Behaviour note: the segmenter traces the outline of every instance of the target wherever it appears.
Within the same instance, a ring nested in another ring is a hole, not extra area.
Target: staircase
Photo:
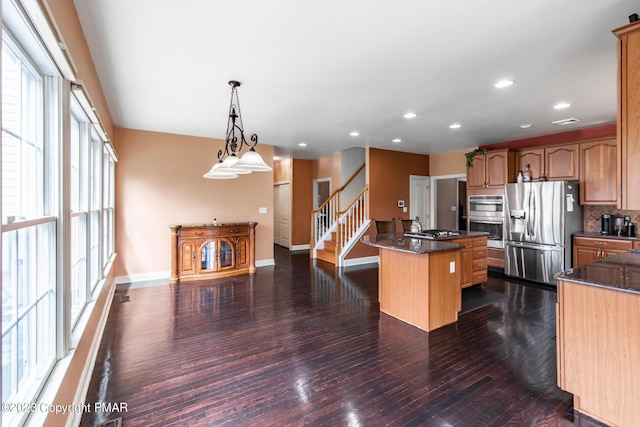
[[[347,181],[343,186],[333,192],[325,202],[317,209],[312,211],[311,246],[310,256],[327,262],[339,267],[343,266],[345,256],[369,227],[370,221],[368,213],[368,186],[366,185],[348,205],[344,210],[340,210],[340,201],[343,191],[364,168],[364,163]]]

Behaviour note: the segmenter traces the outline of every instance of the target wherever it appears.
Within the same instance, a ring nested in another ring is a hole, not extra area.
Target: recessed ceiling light
[[[416,113],[410,112],[409,112],[405,114],[404,115],[403,117],[407,119],[411,119],[416,117],[417,116]]]
[[[359,133],[356,131],[352,131],[349,135],[353,137],[359,136]]]
[[[496,83],[495,83],[494,87],[499,88],[503,88],[508,87],[514,84],[515,82],[512,80],[502,80]]]
[[[456,123],[449,125],[449,128],[453,129],[457,129],[461,127],[461,124]]]
[[[561,102],[557,104],[552,108],[557,109],[564,109],[570,107],[571,103]]]
[[[401,141],[401,139],[399,138],[395,138],[391,141],[394,143],[400,143]]]
[[[307,143],[303,142],[301,142],[297,145],[301,147],[306,147],[307,145]]]
[[[532,127],[532,124],[528,123],[523,124],[519,125],[520,128],[524,129]]]

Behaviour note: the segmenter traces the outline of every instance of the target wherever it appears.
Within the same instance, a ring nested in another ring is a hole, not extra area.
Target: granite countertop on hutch
[[[253,225],[257,225],[257,222],[235,222],[231,223],[203,223],[181,224],[170,224],[168,228],[188,228],[209,227],[219,227],[232,226]]]
[[[640,237],[636,236],[631,237],[624,235],[619,236],[617,235],[611,235],[603,234],[599,232],[582,231],[581,232],[574,233],[574,236],[579,237],[600,238],[605,239],[628,240],[631,241],[640,241]]]
[[[557,279],[580,284],[636,294],[640,294],[640,249],[636,249],[631,251],[611,256],[583,266],[567,270],[557,275]]]

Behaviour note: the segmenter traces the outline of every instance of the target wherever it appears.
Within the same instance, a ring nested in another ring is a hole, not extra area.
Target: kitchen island
[[[574,394],[574,409],[606,424],[617,426],[637,425],[640,413],[640,328],[640,249],[608,257],[577,268],[571,269],[557,275],[558,288],[556,309],[557,313],[557,347],[558,381],[560,388]]]
[[[404,237],[400,232],[396,234],[381,234],[363,237],[362,243],[380,248],[379,267],[379,299],[380,311],[426,331],[432,331],[440,327],[456,322],[461,308],[460,267],[460,251],[464,245],[430,239]]]

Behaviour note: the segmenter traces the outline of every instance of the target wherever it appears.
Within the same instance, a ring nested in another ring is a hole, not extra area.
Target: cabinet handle
[[[195,232],[194,234],[197,236],[201,236],[205,233],[203,232]]]
[[[231,233],[238,233],[239,230],[235,229],[234,230],[230,230]]]
[[[599,246],[605,246],[608,244],[605,242],[601,242],[597,241],[593,243],[594,245]]]

